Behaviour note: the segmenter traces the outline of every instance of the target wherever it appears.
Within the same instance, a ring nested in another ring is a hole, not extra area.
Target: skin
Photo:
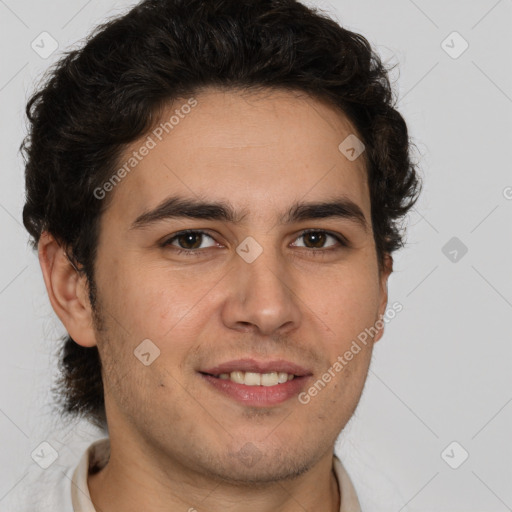
[[[393,263],[389,255],[379,271],[370,217],[370,202],[364,158],[349,161],[337,148],[341,141],[356,131],[342,113],[306,95],[283,91],[253,94],[207,89],[194,96],[199,104],[116,186],[109,205],[101,218],[95,274],[98,302],[97,319],[89,305],[86,279],[75,272],[52,235],[44,232],[39,245],[40,260],[51,303],[73,340],[86,347],[97,345],[102,359],[106,409],[111,443],[111,458],[105,469],[88,479],[92,502],[101,511],[231,511],[243,509],[247,512],[339,511],[340,497],[331,464],[335,441],[355,410],[365,382],[374,344],[382,335],[382,330],[305,406],[296,397],[270,407],[249,407],[223,395],[203,380],[197,370],[242,357],[292,360],[313,372],[306,390],[348,349],[355,338],[384,314],[387,302],[387,281]],[[129,229],[136,218],[176,193],[188,198],[230,202],[235,210],[247,213],[241,222],[179,218],[166,219],[139,229]],[[296,201],[327,201],[335,195],[346,197],[361,208],[368,226],[346,218],[309,219],[281,225],[278,218]],[[160,349],[160,356],[146,367],[132,354],[143,339],[150,339]],[[238,245],[250,235],[264,250],[253,263],[248,263],[235,252]],[[183,229],[205,230],[213,238],[180,239],[163,248],[158,244]],[[346,248],[329,235],[320,243],[300,231],[313,228],[340,234],[350,242]],[[252,465],[241,454],[248,442],[258,458]],[[178,255],[177,249],[196,247],[196,255]],[[171,105],[162,118],[167,119],[185,100]],[[125,150],[128,157],[146,136]]]

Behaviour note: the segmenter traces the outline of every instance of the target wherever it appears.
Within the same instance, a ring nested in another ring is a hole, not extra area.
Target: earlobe
[[[378,328],[378,332],[373,339],[374,343],[380,340],[384,333],[384,321],[382,319],[386,311],[388,299],[388,279],[393,270],[393,257],[387,253],[384,256],[382,268],[380,271],[380,288],[381,298],[379,308],[379,314],[376,327]]]
[[[65,250],[52,235],[45,231],[41,235],[38,245],[38,254],[45,284],[52,307],[73,340],[83,347],[91,347],[96,345],[96,339],[93,327],[92,311],[88,297],[86,277],[78,272],[69,259]]]

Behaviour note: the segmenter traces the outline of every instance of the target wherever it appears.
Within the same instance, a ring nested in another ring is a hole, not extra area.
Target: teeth
[[[233,371],[232,373],[231,371],[230,377],[232,381],[240,384],[244,384],[245,383],[244,381],[245,373],[240,371]]]
[[[261,385],[266,386],[273,386],[278,384],[279,383],[278,378],[278,374],[275,372],[271,373],[262,374],[261,377]]]
[[[224,381],[229,379],[233,382],[250,386],[272,386],[284,383],[293,379],[295,375],[284,372],[274,372],[261,374],[254,372],[232,371],[230,374],[224,373],[217,376]]]
[[[284,372],[279,372],[278,375],[278,382],[281,383],[287,382],[288,378],[288,374]]]
[[[245,372],[245,376],[244,383],[246,385],[252,386],[261,385],[261,374],[257,373],[249,372]]]

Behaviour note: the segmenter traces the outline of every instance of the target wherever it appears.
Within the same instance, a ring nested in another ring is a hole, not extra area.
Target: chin
[[[217,477],[233,485],[247,486],[247,484],[263,486],[280,481],[292,480],[307,472],[317,461],[320,457],[311,456],[292,447],[285,452],[281,449],[268,450],[264,452],[251,442],[246,442],[239,450],[226,453],[215,465],[212,472],[216,473]]]

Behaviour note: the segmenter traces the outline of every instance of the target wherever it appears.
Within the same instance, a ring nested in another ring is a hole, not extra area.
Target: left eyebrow
[[[306,220],[316,219],[335,218],[345,219],[357,223],[366,231],[368,230],[368,223],[362,209],[354,202],[344,197],[340,197],[331,201],[303,203],[295,203],[290,209],[286,216],[281,217],[281,224],[291,223]]]
[[[218,220],[236,224],[241,222],[248,213],[247,208],[237,212],[231,204],[223,201],[217,202],[204,201],[177,196],[173,196],[164,200],[152,210],[145,212],[138,216],[129,229],[139,229],[160,221],[172,218],[189,218],[207,220]],[[356,203],[344,197],[340,197],[329,201],[313,202],[295,202],[285,213],[280,216],[279,224],[289,224],[301,221],[315,219],[338,218],[355,222],[366,231],[368,230],[368,223],[362,210]]]

